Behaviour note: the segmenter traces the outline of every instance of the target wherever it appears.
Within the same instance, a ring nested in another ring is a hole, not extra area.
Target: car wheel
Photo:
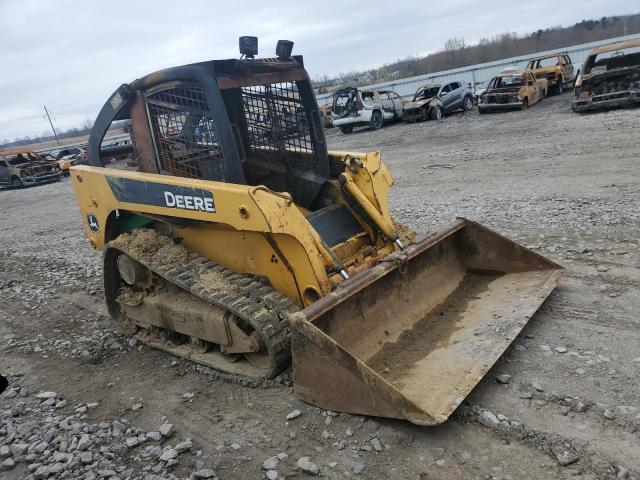
[[[370,129],[373,130],[377,130],[383,127],[383,120],[381,112],[379,110],[375,110],[372,114],[372,116],[370,122]]]
[[[353,129],[353,126],[341,126],[339,127],[340,131],[344,134],[348,134],[352,133]]]
[[[521,108],[521,110],[526,110],[528,107],[528,100],[525,98],[522,103]]]
[[[432,108],[430,112],[430,116],[432,120],[441,120],[443,116],[443,112],[441,106],[437,106]]]
[[[471,97],[467,96],[466,96],[464,100],[464,104],[463,105],[464,111],[470,111],[473,107],[473,101]]]
[[[12,180],[12,187],[17,188],[22,188],[24,185],[21,179],[17,177],[14,177]]]
[[[561,76],[558,80],[558,82],[556,88],[556,93],[558,94],[562,94],[563,92],[563,80]]]

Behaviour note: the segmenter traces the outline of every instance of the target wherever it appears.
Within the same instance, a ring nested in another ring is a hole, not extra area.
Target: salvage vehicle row
[[[477,103],[479,113],[496,112],[511,110],[524,110],[537,103],[550,94],[560,94],[573,84],[574,90],[574,99],[570,105],[575,112],[635,105],[640,104],[640,40],[613,43],[592,50],[583,65],[575,65],[567,52],[560,52],[531,58],[523,70],[513,67],[507,68],[487,81],[475,83],[472,88],[459,81],[425,84],[418,89],[410,101],[406,101],[392,90],[380,90],[349,87],[338,90],[334,95],[332,104],[320,108],[325,127],[338,126],[343,133],[351,133],[356,126],[366,126],[374,130],[381,128],[386,122],[401,120],[409,123],[427,120],[439,120],[455,110],[468,111]]]

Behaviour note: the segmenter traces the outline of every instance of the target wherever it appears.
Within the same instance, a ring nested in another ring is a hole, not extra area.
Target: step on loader
[[[291,56],[292,42],[279,41],[276,58],[257,58],[257,38],[241,37],[241,59],[208,61],[159,71],[118,87],[101,109],[89,137],[88,152],[89,166],[72,166],[71,178],[91,246],[103,252],[105,298],[112,319],[124,333],[146,344],[225,372],[268,379],[292,364],[295,389],[303,399],[324,409],[404,419],[423,426],[443,423],[491,367],[555,287],[563,268],[472,221],[461,219],[435,233],[420,236],[394,221],[388,208],[388,192],[394,181],[378,153],[328,152],[319,110],[301,56]],[[135,157],[102,167],[101,143],[113,122],[129,121]]]

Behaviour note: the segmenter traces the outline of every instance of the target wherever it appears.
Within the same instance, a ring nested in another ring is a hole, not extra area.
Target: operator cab
[[[276,58],[257,58],[257,37],[240,37],[241,59],[215,60],[162,70],[121,86],[108,100],[99,115],[90,137],[88,154],[91,165],[101,166],[100,145],[112,121],[130,119],[139,171],[249,185],[264,185],[275,191],[291,193],[297,205],[310,209],[326,181],[330,178],[329,160],[317,103],[301,56],[291,56],[293,42],[282,40],[278,42]]]

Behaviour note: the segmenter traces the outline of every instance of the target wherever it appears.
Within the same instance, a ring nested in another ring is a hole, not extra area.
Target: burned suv
[[[545,78],[535,79],[530,71],[520,71],[516,69],[508,69],[495,76],[490,82],[485,92],[479,97],[478,110],[480,114],[490,111],[497,111],[513,109],[525,109],[543,99],[547,93],[547,82]]]
[[[592,50],[583,65],[582,70],[575,83],[575,97],[572,103],[572,109],[577,112],[581,112],[594,109],[604,109],[625,106],[640,105],[640,40],[635,40],[624,42],[614,43]]]
[[[444,115],[459,109],[465,111],[473,109],[473,96],[471,90],[463,85],[461,82],[449,82],[451,83],[430,84],[420,87],[415,94],[411,102],[406,103],[404,107],[403,119],[407,122],[411,122],[430,119],[435,120],[441,119]]]
[[[41,155],[32,151],[20,150],[8,150],[4,151],[0,151],[0,185],[6,186],[21,187],[60,180],[62,174],[55,162],[51,162]]]
[[[536,79],[543,78],[547,80],[548,86],[548,90],[561,95],[564,86],[571,83],[574,78],[574,68],[570,57],[567,52],[562,52],[534,58],[530,60],[525,68],[525,71],[530,71]]]
[[[357,88],[350,87],[337,90],[333,97],[333,104],[331,110],[333,125],[339,127],[342,133],[351,133],[355,126],[368,126],[373,130],[381,129],[385,122],[402,119],[404,100],[396,93],[390,90],[361,90]]]

